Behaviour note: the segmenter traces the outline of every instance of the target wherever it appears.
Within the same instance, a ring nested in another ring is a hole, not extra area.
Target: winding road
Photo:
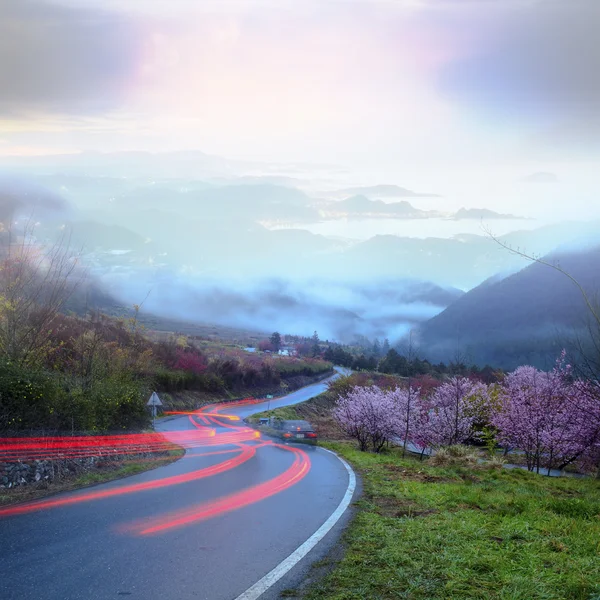
[[[194,413],[156,423],[163,437],[186,447],[185,457],[171,464],[131,477],[71,493],[60,494],[32,504],[0,510],[0,598],[6,600],[102,600],[123,597],[151,600],[245,600],[277,598],[282,589],[293,588],[305,578],[311,563],[325,555],[338,536],[348,517],[347,507],[354,493],[355,475],[337,456],[323,449],[299,444],[280,444],[245,426],[241,419],[267,408],[267,402],[242,402],[208,406]],[[271,408],[298,403],[320,394],[327,385],[322,381],[270,402]]]

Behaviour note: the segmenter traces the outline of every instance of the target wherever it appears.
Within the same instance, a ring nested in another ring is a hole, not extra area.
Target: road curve
[[[269,439],[261,439],[239,419],[266,409],[268,402],[257,404],[218,405],[201,409],[200,414],[186,415],[156,425],[163,435],[186,445],[186,455],[175,463],[135,476],[71,493],[56,495],[18,515],[0,511],[0,597],[4,600],[102,600],[123,597],[153,600],[235,600],[281,563],[327,522],[347,494],[350,477],[340,459],[323,449],[298,445],[281,445]],[[309,563],[323,555],[343,526],[343,518],[316,548],[260,598],[276,598],[278,590],[294,586],[303,576]],[[272,408],[301,402],[324,391],[326,383],[322,381],[270,402]]]

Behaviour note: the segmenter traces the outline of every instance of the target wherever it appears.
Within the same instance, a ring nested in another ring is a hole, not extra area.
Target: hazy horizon
[[[477,3],[465,0],[248,1],[137,0],[133,1],[20,0],[0,6],[0,84],[4,92],[0,105],[0,155],[65,152],[132,150],[156,151],[197,149],[226,157],[258,161],[338,164],[362,178],[462,195],[475,207],[478,194],[486,207],[500,211],[514,200],[491,192],[537,172],[550,172],[577,189],[577,197],[554,194],[550,186],[548,211],[564,218],[563,203],[581,211],[597,203],[598,181],[594,176],[599,145],[598,92],[599,53],[594,49],[595,28],[600,21],[600,5],[593,0],[492,0]],[[527,209],[529,190],[512,193]]]
[[[393,337],[446,308],[462,292],[527,265],[486,238],[486,229],[539,256],[567,243],[587,247],[598,239],[600,60],[595,44],[600,8],[596,0],[283,0],[228,1],[154,0],[21,0],[0,4],[0,186],[3,215],[37,215],[40,240],[52,240],[67,226],[84,249],[84,262],[98,282],[125,303],[141,300],[148,289],[165,289],[148,302],[147,309],[192,319],[254,324],[310,334],[312,329]],[[337,292],[323,295],[327,284]]]

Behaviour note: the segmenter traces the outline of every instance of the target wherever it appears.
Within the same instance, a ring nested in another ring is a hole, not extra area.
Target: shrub
[[[205,372],[207,368],[207,362],[204,356],[198,351],[191,348],[187,349],[177,348],[175,361],[174,365],[174,369],[177,370],[189,372],[196,374],[200,374]]]
[[[141,427],[148,421],[149,415],[146,406],[146,402],[150,392],[149,388],[143,383],[128,377],[111,377],[97,383],[89,392],[89,396],[93,409],[95,423],[92,429],[100,431],[123,429],[133,429]]]
[[[453,446],[442,447],[438,448],[433,456],[430,458],[429,463],[434,466],[472,466],[477,463],[479,456],[476,450],[470,447],[463,445],[451,445]]]
[[[258,344],[258,349],[263,352],[267,351],[267,350],[271,352],[275,351],[275,349],[271,341],[267,339],[263,340],[261,340]]]
[[[501,457],[496,455],[497,456],[491,456],[485,461],[485,466],[491,469],[499,469],[503,468],[506,463],[505,459]]]
[[[18,366],[9,362],[0,363],[0,428],[14,431],[41,428],[56,429],[62,426],[63,419],[62,412],[68,401],[59,375],[25,367]]]

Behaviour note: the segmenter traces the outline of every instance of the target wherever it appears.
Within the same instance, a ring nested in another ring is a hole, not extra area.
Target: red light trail
[[[125,485],[106,490],[86,492],[0,508],[0,517],[4,517],[129,494],[193,482],[231,470],[252,459],[260,448],[267,446],[281,448],[293,454],[293,463],[282,473],[273,478],[212,501],[198,504],[180,511],[141,521],[125,529],[141,535],[153,534],[212,518],[260,501],[288,489],[304,478],[310,470],[309,456],[300,449],[270,442],[261,442],[259,432],[249,427],[231,424],[240,420],[239,416],[225,413],[232,408],[255,404],[261,401],[250,398],[241,401],[206,406],[195,412],[172,411],[168,414],[187,415],[194,429],[161,433],[130,434],[107,436],[8,438],[0,440],[0,461],[28,461],[46,459],[66,459],[165,452],[180,446],[187,450],[232,445],[234,448],[185,455],[199,460],[210,456],[236,454],[216,464],[179,475],[167,476],[147,482]]]
[[[296,455],[293,464],[285,472],[270,480],[214,501],[200,504],[195,507],[167,515],[163,517],[141,523],[133,529],[143,535],[150,534],[208,519],[224,513],[232,511],[262,500],[289,488],[306,476],[310,468],[310,460],[303,450],[276,445],[292,452]]]

